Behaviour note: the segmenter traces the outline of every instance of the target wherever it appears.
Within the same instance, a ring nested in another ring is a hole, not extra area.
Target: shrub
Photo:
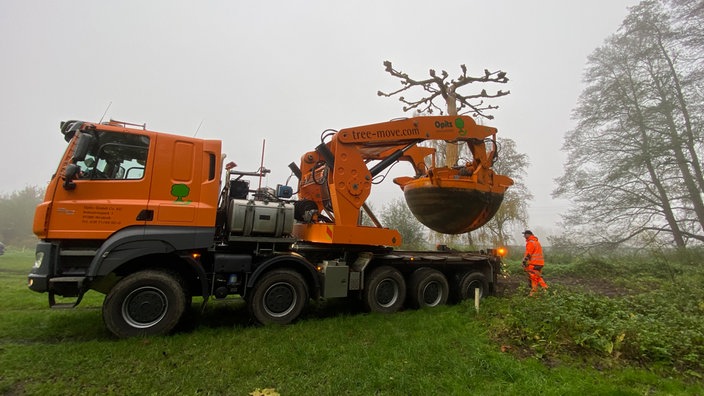
[[[704,288],[704,268],[699,253],[666,252],[660,255],[642,256],[637,258],[617,257],[613,259],[593,258],[582,259],[573,265],[563,266],[562,271],[570,271],[583,277],[617,279],[631,292],[622,297],[613,298],[594,293],[587,293],[553,284],[548,292],[537,298],[515,296],[509,299],[489,299],[490,308],[483,310],[501,319],[492,321],[494,333],[505,343],[512,344],[525,353],[541,358],[562,358],[577,354],[608,362],[625,361],[636,364],[661,366],[696,376],[704,375]]]

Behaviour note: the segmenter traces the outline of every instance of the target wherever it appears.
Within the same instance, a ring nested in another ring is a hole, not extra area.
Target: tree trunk
[[[668,89],[662,83],[651,63],[649,63],[650,72],[659,97],[661,112],[666,120],[666,134],[668,138],[669,147],[673,154],[684,185],[688,194],[689,199],[701,227],[704,231],[704,201],[702,200],[701,191],[695,178],[691,171],[689,163],[692,162],[696,163],[698,158],[688,158],[685,154],[686,148],[683,146],[686,139],[681,139],[673,112],[676,107],[668,98]],[[675,79],[676,72],[671,66],[669,70],[671,78]],[[675,96],[681,95],[679,85],[676,84],[676,89]],[[686,104],[683,97],[680,103],[680,111]],[[683,114],[686,120],[689,115]],[[666,55],[663,48],[663,56],[667,56]],[[692,127],[685,125],[685,129]]]
[[[704,174],[701,167],[701,162],[695,144],[695,139],[688,107],[687,102],[684,96],[679,75],[675,67],[674,62],[667,51],[661,39],[661,35],[658,35],[658,46],[663,56],[666,61],[672,77],[675,90],[675,95],[684,120],[684,134],[686,138],[686,147],[692,162],[692,166],[698,187],[699,191],[704,191]]]
[[[448,142],[446,146],[445,159],[446,160],[445,164],[448,168],[456,165],[459,158],[459,147],[458,143],[452,143]],[[447,114],[453,116],[458,114],[454,88],[452,86],[448,88],[446,100],[447,108]]]
[[[653,184],[657,191],[661,202],[663,214],[669,226],[675,243],[677,247],[682,248],[686,246],[686,244],[681,230],[680,229],[671,206],[667,194],[666,190],[660,181],[653,166],[653,165],[649,158],[646,162],[646,166],[653,182]]]
[[[464,235],[466,235],[467,243],[470,248],[474,249],[475,247],[472,234],[471,232],[468,232]]]
[[[656,196],[662,209],[662,213],[666,220],[670,228],[675,243],[677,247],[685,247],[686,244],[675,215],[670,203],[670,198],[665,187],[661,181],[659,176],[652,161],[652,149],[650,143],[650,138],[647,132],[648,128],[645,121],[645,117],[641,108],[638,91],[631,77],[630,73],[628,73],[628,86],[627,90],[632,92],[633,96],[633,104],[635,115],[633,120],[640,136],[640,140],[643,144],[642,153],[645,159],[644,162],[652,183],[657,192]]]

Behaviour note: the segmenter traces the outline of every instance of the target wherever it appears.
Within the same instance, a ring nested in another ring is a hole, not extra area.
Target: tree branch
[[[376,92],[378,96],[391,97],[415,87],[420,87],[430,94],[415,100],[407,100],[404,96],[399,96],[399,101],[405,104],[403,111],[416,109],[422,113],[431,113],[438,111],[444,115],[444,110],[435,101],[438,97],[442,97],[447,107],[453,101],[457,108],[457,114],[473,113],[474,116],[481,116],[493,120],[493,115],[486,114],[488,110],[499,109],[496,105],[485,104],[482,99],[491,99],[509,95],[510,91],[498,90],[494,93],[489,93],[483,88],[480,93],[465,95],[457,92],[458,89],[472,83],[495,83],[506,84],[509,80],[505,72],[484,70],[484,75],[476,77],[467,75],[467,68],[464,64],[460,66],[462,73],[457,79],[448,80],[449,76],[448,72],[442,69],[439,75],[433,68],[429,70],[430,78],[422,80],[413,79],[403,72],[395,69],[390,61],[384,61],[385,71],[394,77],[399,78],[402,85],[400,89],[387,93],[380,91]],[[459,113],[466,108],[465,112]]]

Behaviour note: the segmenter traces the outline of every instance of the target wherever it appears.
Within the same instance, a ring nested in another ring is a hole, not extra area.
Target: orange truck
[[[30,290],[47,294],[50,307],[76,307],[89,289],[105,294],[101,315],[108,330],[119,337],[170,333],[191,308],[193,296],[203,299],[202,308],[210,298],[242,297],[256,322],[286,324],[298,319],[310,299],[351,298],[361,300],[369,311],[391,313],[403,308],[435,306],[480,295],[494,293],[502,259],[496,250],[460,252],[445,248],[431,251],[400,251],[401,235],[395,230],[383,227],[366,204],[374,180],[396,162],[409,162],[415,174],[394,180],[402,189],[411,209],[421,222],[440,232],[460,233],[482,226],[496,211],[512,179],[494,173],[491,167],[498,156],[494,128],[478,125],[468,116],[435,116],[397,120],[323,133],[319,146],[288,167],[298,178],[298,186],[252,187],[249,182],[270,172],[263,167],[253,172],[237,171],[232,163],[225,166],[220,141],[149,131],[144,126],[115,121],[96,123],[77,121],[62,122],[60,130],[68,144],[41,204],[36,208],[33,229],[38,238],[36,260],[27,280]],[[467,144],[474,159],[464,165],[435,167],[435,149],[420,144],[428,139]],[[361,222],[361,213],[366,213],[374,225],[368,226]]]

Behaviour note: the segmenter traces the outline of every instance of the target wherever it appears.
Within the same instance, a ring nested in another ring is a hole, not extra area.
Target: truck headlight
[[[36,253],[35,262],[33,266],[34,269],[38,269],[40,267],[43,260],[44,252],[38,252]]]

